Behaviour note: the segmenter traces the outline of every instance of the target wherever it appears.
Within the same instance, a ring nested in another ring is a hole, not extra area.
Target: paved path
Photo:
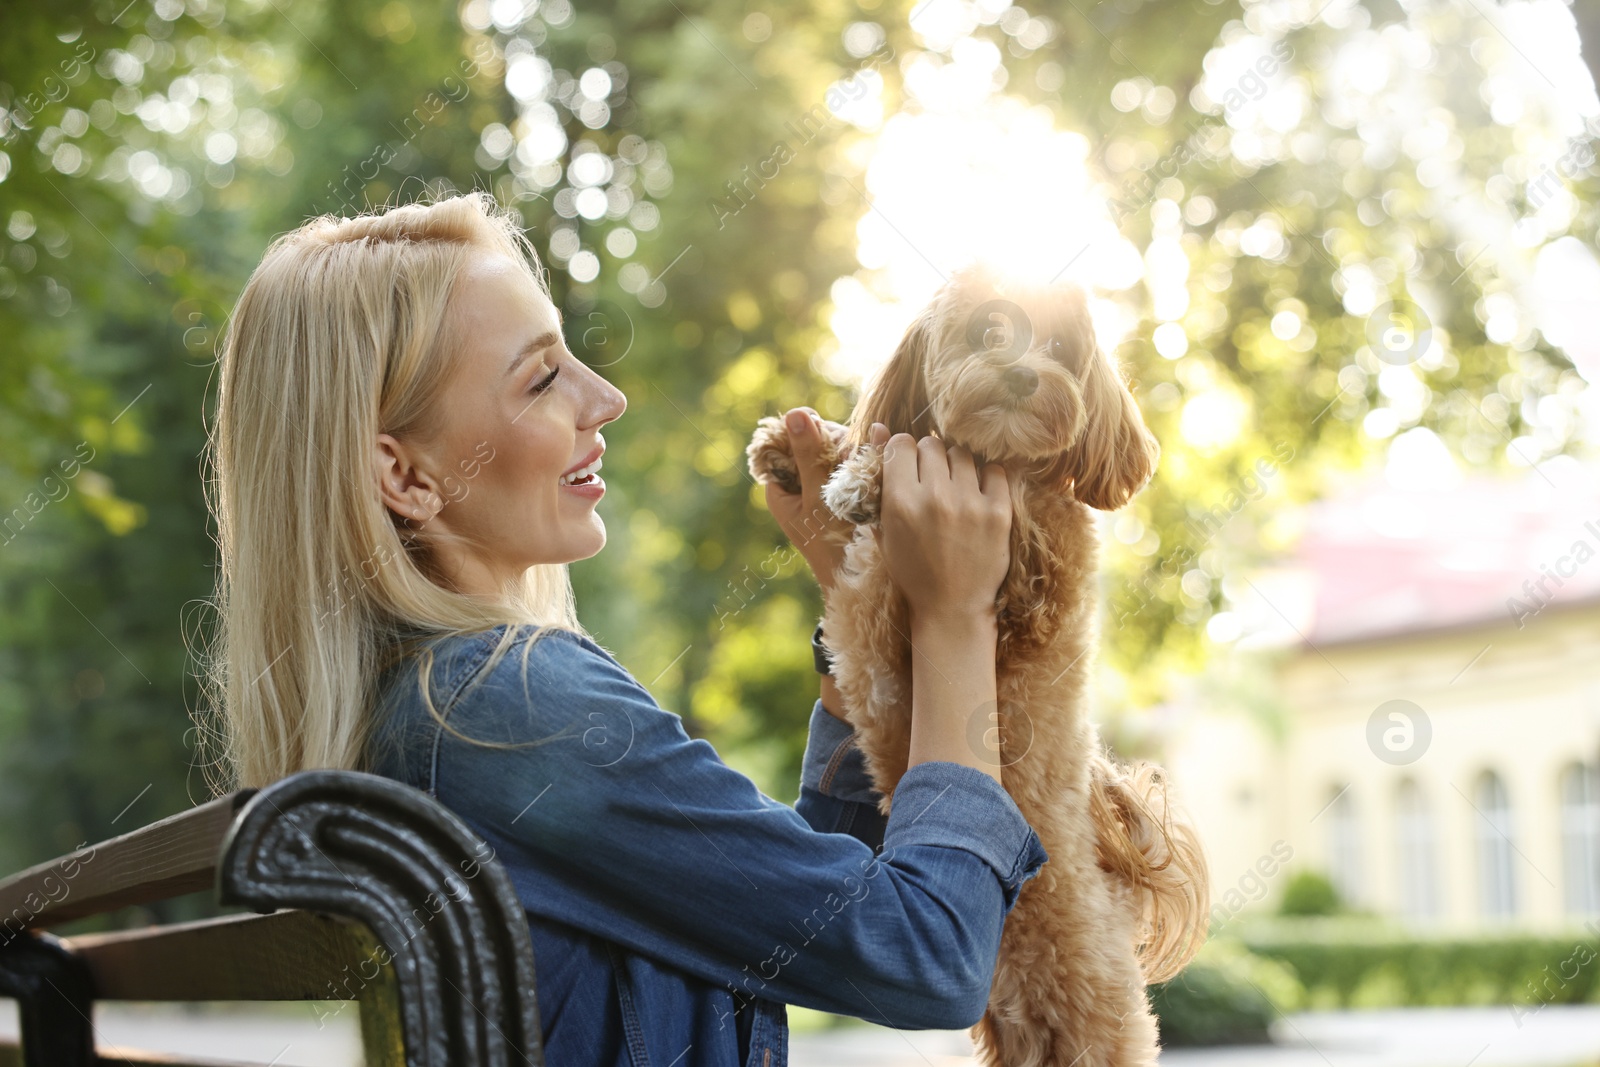
[[[1161,1054],[1162,1067],[1572,1067],[1600,1065],[1600,1004],[1568,1007],[1554,1006],[1521,1018],[1521,1026],[1508,1008],[1436,1009],[1300,1014],[1278,1022],[1273,1030],[1277,1043],[1270,1046],[1170,1050]],[[791,1049],[791,1067],[976,1067],[965,1032],[903,1032],[871,1027],[794,1037]]]
[[[1546,1008],[1519,1021],[1505,1008],[1412,1010],[1300,1014],[1278,1022],[1273,1046],[1168,1051],[1161,1056],[1162,1067],[1597,1067],[1600,1063],[1600,1005]],[[120,1045],[275,1064],[279,1067],[360,1067],[358,1024],[353,1007],[332,1016],[318,1016],[336,1005],[287,1005],[281,1008],[149,1006],[109,1004],[96,1008],[96,1032],[101,1045]],[[965,1032],[897,1031],[863,1025],[845,1030],[795,1035],[791,1050],[792,1067],[976,1067]],[[16,1034],[14,1003],[0,999],[0,1037]]]
[[[362,1067],[358,1014],[354,1003],[327,1002],[315,1004],[286,1004],[281,1006],[98,1004],[94,1010],[95,1038],[102,1054],[110,1045],[287,1067]],[[15,1036],[17,1024],[14,1001],[0,1000],[0,1036]]]
[[[1162,1056],[1162,1063],[1178,1067],[1467,1067],[1569,1067],[1600,1064],[1600,1005],[1549,1006],[1518,1019],[1509,1008],[1459,1008],[1301,1014],[1277,1022],[1273,1036],[1285,1044],[1276,1048],[1176,1051]]]

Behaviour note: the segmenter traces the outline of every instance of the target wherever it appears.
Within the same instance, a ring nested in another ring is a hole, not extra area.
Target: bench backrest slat
[[[219,847],[232,822],[239,803],[248,798],[248,793],[227,796],[29,869],[0,881],[0,941],[7,940],[26,927],[44,927],[134,904],[144,904],[214,887]]]

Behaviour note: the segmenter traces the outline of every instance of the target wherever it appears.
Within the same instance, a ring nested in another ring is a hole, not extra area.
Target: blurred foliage
[[[1278,911],[1281,916],[1323,916],[1339,914],[1344,908],[1336,886],[1328,877],[1318,871],[1300,870],[1286,884]]]
[[[1158,1019],[1162,1046],[1169,1047],[1266,1043],[1271,1039],[1267,1028],[1276,1017],[1304,1007],[1305,991],[1291,969],[1278,961],[1251,954],[1234,938],[1219,938],[1208,941],[1193,961],[1177,977],[1149,988],[1151,1006]]]
[[[172,813],[204,798],[203,780],[191,765],[189,701],[196,699],[188,650],[205,616],[215,559],[198,467],[214,377],[214,345],[230,304],[270,238],[330,204],[324,192],[343,167],[396,137],[395,123],[457,67],[469,42],[448,9],[408,34],[375,34],[383,4],[295,5],[287,17],[269,6],[161,3],[75,3],[6,11],[0,42],[0,221],[0,323],[9,347],[0,387],[0,488],[5,524],[0,562],[0,868],[13,869]],[[435,122],[415,137],[417,172],[471,186],[477,137],[468,123]],[[211,907],[193,897],[159,909],[175,917]]]
[[[854,390],[817,372],[831,349],[830,288],[854,271],[872,131],[829,115],[829,92],[880,55],[885,113],[906,104],[905,65],[961,50],[907,26],[914,4],[833,0],[769,9],[730,0],[612,4],[273,0],[68,1],[45,8],[7,7],[0,45],[0,445],[0,719],[0,869],[13,868],[182,808],[201,791],[188,742],[188,643],[205,625],[213,559],[197,461],[214,384],[213,345],[233,299],[270,238],[323,211],[346,212],[431,190],[487,188],[520,211],[546,258],[573,348],[628,394],[630,411],[607,431],[610,547],[572,569],[585,622],[671,708],[776,797],[793,798],[814,680],[804,638],[821,603],[744,472],[743,446],[757,418],[801,403],[844,421]],[[1110,522],[1108,662],[1121,678],[1116,705],[1143,709],[1212,648],[1204,624],[1226,606],[1228,568],[1286,540],[1243,481],[1273,457],[1283,500],[1314,496],[1329,473],[1370,463],[1397,432],[1428,426],[1470,463],[1496,465],[1513,436],[1544,454],[1577,447],[1576,376],[1566,359],[1501,299],[1539,244],[1471,241],[1461,203],[1543,238],[1596,232],[1589,172],[1535,213],[1522,190],[1550,139],[1494,119],[1489,75],[1516,58],[1489,28],[1428,6],[1338,5],[1341,24],[1275,24],[1263,4],[1134,2],[1036,13],[967,5],[964,39],[991,42],[1004,89],[1088,136],[1091,167],[1130,242],[1185,256],[1181,310],[1155,307],[1155,284],[1127,292],[1141,323],[1123,352],[1165,456],[1153,486]],[[1283,91],[1300,109],[1285,129],[1254,128],[1200,90],[1208,55],[1252,35],[1290,43]],[[1365,307],[1351,292],[1425,302],[1444,341],[1436,360],[1383,367],[1367,347]],[[1335,59],[1350,49],[1384,53],[1388,81],[1352,96]],[[1399,62],[1414,34],[1433,41],[1428,64]],[[750,181],[781,144],[789,149],[776,177]],[[1229,520],[1215,535],[1190,521],[1220,506]],[[1173,351],[1161,322],[1181,325],[1187,351]],[[1233,434],[1214,433],[1219,411],[1235,413]]]
[[[1215,646],[1205,624],[1230,606],[1259,596],[1239,579],[1242,568],[1292,544],[1281,503],[1311,499],[1337,479],[1381,463],[1389,440],[1414,428],[1439,434],[1464,465],[1493,468],[1586,447],[1575,401],[1586,385],[1564,354],[1539,333],[1524,302],[1534,255],[1544,241],[1569,232],[1594,247],[1594,168],[1577,173],[1571,189],[1535,208],[1528,184],[1567,149],[1542,101],[1508,121],[1505,84],[1488,77],[1495,69],[1526,63],[1490,18],[1463,19],[1439,5],[1352,5],[1341,27],[1298,25],[1293,9],[1255,5],[1221,32],[1221,46],[1243,48],[1253,35],[1289,51],[1277,83],[1263,89],[1246,79],[1210,88],[1211,113],[1194,107],[1200,55],[1158,59],[1158,49],[1194,39],[1183,33],[1114,40],[1141,73],[1112,89],[1130,114],[1067,117],[1104,133],[1102,156],[1113,189],[1150,189],[1121,218],[1121,228],[1151,259],[1161,241],[1181,249],[1188,268],[1180,297],[1160,316],[1153,284],[1134,294],[1141,316],[1132,362],[1147,420],[1164,447],[1153,484],[1116,518],[1111,559],[1109,662],[1128,678],[1135,707],[1159,699],[1174,672],[1195,672]],[[1374,355],[1371,307],[1390,301],[1415,301],[1427,316],[1439,346],[1409,364],[1394,365]],[[1179,358],[1154,358],[1162,317],[1183,327]],[[1176,106],[1156,90],[1176,89]]]
[[[1511,931],[1500,934],[1431,934],[1368,918],[1251,919],[1238,936],[1251,953],[1287,964],[1305,985],[1310,1006],[1320,1008],[1479,1005],[1510,1005],[1515,1017],[1531,1014],[1548,1004],[1592,1003],[1600,999],[1600,940],[1593,924],[1565,935]]]

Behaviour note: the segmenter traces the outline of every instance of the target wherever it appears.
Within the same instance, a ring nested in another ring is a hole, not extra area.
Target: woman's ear
[[[937,328],[931,311],[925,310],[908,328],[890,360],[858,403],[851,420],[849,444],[852,449],[866,443],[872,422],[882,422],[892,435],[904,432],[918,439],[931,433],[933,425],[925,373],[926,362]]]
[[[392,435],[380,432],[376,439],[374,453],[374,471],[378,484],[380,500],[393,515],[416,526],[422,525],[442,508],[444,502],[437,491],[432,478],[419,467],[411,449]]]
[[[1159,444],[1146,427],[1133,396],[1125,386],[1113,364],[1096,347],[1088,360],[1081,380],[1084,423],[1077,443],[1059,458],[1050,473],[1051,480],[1085,504],[1098,510],[1111,511],[1123,506],[1152,478],[1159,455]]]

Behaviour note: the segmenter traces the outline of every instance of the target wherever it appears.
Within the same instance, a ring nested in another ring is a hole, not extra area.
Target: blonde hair
[[[373,464],[378,433],[427,442],[440,430],[433,420],[454,354],[447,315],[456,280],[477,250],[505,254],[523,266],[543,294],[550,295],[538,257],[516,220],[484,192],[342,218],[326,214],[273,241],[240,296],[222,341],[217,413],[208,434],[206,499],[215,519],[220,560],[213,603],[218,619],[200,668],[210,715],[197,716],[201,750],[221,749],[205,768],[213,791],[261,786],[293,772],[316,768],[363,769],[381,671],[432,638],[507,627],[483,673],[531,626],[529,645],[551,628],[581,633],[566,564],[534,565],[496,599],[454,592],[438,576],[434,538],[406,526],[380,498]],[[444,723],[430,696],[431,646],[417,665],[429,713]]]

